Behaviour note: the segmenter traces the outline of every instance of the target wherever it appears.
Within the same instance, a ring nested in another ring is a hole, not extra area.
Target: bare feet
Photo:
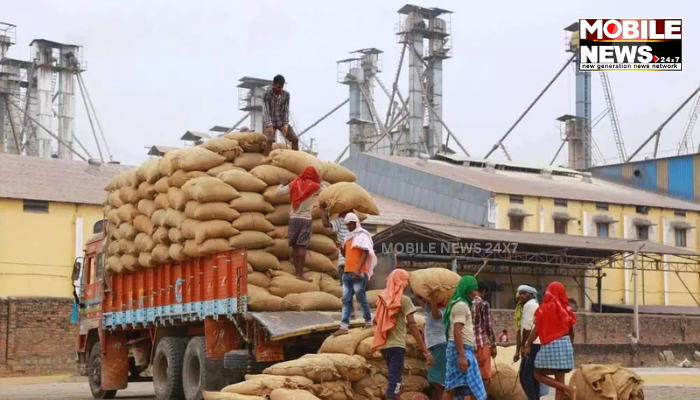
[[[346,329],[340,329],[338,330],[331,335],[335,337],[340,336],[348,334],[348,330]]]

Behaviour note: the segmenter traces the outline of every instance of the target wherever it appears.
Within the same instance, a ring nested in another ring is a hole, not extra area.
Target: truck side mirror
[[[82,265],[78,258],[76,259],[73,266],[72,276],[72,280],[73,282],[79,279],[80,277],[80,273]]]

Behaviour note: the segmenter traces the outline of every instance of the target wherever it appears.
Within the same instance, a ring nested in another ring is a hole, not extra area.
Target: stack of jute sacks
[[[198,146],[169,152],[161,159],[153,159],[113,179],[105,188],[109,193],[105,202],[104,211],[107,218],[107,270],[116,274],[214,254],[234,248],[247,249],[248,273],[248,307],[254,311],[308,310],[332,311],[341,310],[341,290],[337,269],[338,252],[333,231],[323,226],[319,204],[314,207],[313,235],[309,244],[306,262],[308,282],[293,278],[294,268],[290,260],[287,228],[291,203],[289,196],[275,197],[275,191],[281,183],[290,182],[308,165],[314,166],[323,178],[325,187],[318,200],[328,203],[330,213],[334,214],[347,209],[355,209],[363,219],[367,214],[378,215],[378,207],[370,195],[355,183],[356,177],[352,172],[337,164],[325,162],[307,153],[280,148],[287,145],[274,144],[278,148],[265,157],[261,154],[266,138],[261,133],[236,132],[209,140]]]

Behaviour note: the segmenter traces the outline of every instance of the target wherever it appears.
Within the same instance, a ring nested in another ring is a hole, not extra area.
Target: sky
[[[9,57],[29,59],[29,42],[39,38],[82,45],[87,68],[84,79],[115,160],[134,165],[146,159],[147,148],[155,144],[179,147],[184,144],[179,139],[187,130],[204,131],[215,125],[231,126],[245,114],[238,110],[238,78],[250,76],[268,79],[283,73],[292,99],[291,109],[300,131],[349,97],[347,86],[337,83],[337,61],[349,57],[349,52],[370,46],[384,51],[381,79],[390,86],[398,66],[400,50],[395,31],[403,1],[241,0],[21,0],[0,0],[0,21],[17,24],[17,44],[9,51]],[[490,1],[436,0],[409,3],[451,10],[453,57],[443,64],[443,119],[473,157],[483,157],[568,59],[563,28],[581,18],[684,18],[683,72],[609,72],[622,134],[629,155],[700,85],[700,54],[690,51],[700,45],[700,3],[687,0],[572,0]],[[566,70],[504,142],[514,161],[548,165],[562,141],[557,116],[575,113],[573,67]],[[322,159],[335,160],[348,144],[347,104],[302,137],[314,139]],[[675,155],[693,102],[665,127],[660,139],[659,156]],[[602,156],[594,157],[598,164],[619,162],[609,120],[605,118],[593,130],[593,139]],[[81,100],[76,100],[76,134],[96,158],[97,152]],[[592,116],[598,115],[606,106],[598,73],[592,73]],[[388,101],[378,87],[375,92],[379,114],[384,116]],[[407,94],[407,62],[398,85],[403,94]],[[640,152],[640,158],[651,155],[653,143]],[[695,147],[700,143],[700,127],[696,128]],[[561,153],[556,164],[566,163],[566,153]],[[500,150],[491,159],[506,159]]]

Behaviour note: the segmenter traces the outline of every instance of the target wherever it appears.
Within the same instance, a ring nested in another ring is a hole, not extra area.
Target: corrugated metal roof
[[[10,154],[0,154],[0,198],[37,200],[81,204],[102,204],[106,195],[103,189],[113,177],[132,168],[132,166],[119,165],[113,164],[89,165],[83,162],[14,155]]]
[[[362,156],[373,157],[476,187],[496,193],[524,195],[539,197],[545,197],[629,205],[642,205],[659,208],[700,211],[700,205],[666,196],[594,178],[591,183],[585,182],[582,178],[563,176],[552,174],[550,178],[544,178],[541,174],[522,172],[498,170],[489,172],[481,168],[458,165],[436,160],[420,160],[416,158],[368,154]]]
[[[378,206],[380,211],[380,216],[369,216],[362,224],[370,224],[387,226],[396,224],[404,220],[431,222],[448,225],[465,225],[464,221],[458,220],[453,218],[428,211],[400,202],[381,196],[375,194],[371,194]]]

